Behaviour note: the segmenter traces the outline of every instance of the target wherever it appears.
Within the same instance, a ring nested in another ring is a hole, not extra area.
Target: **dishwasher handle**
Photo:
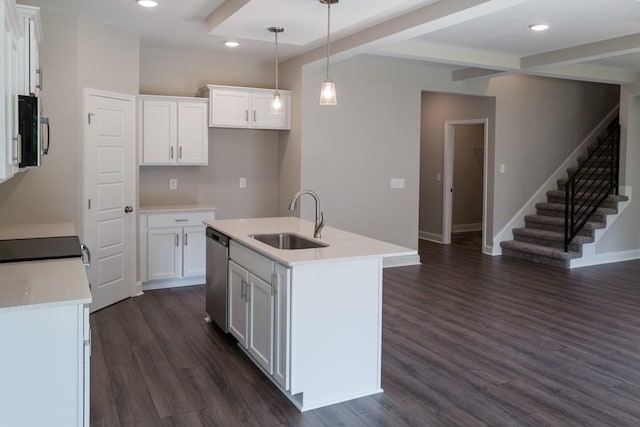
[[[207,237],[224,246],[227,247],[229,246],[229,237],[225,235],[220,233],[213,229],[209,227],[206,230],[206,235]]]

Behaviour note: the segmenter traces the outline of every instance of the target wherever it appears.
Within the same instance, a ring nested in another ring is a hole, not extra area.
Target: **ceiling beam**
[[[553,65],[559,65],[575,63],[580,63],[608,58],[628,54],[640,52],[640,34],[634,34],[626,36],[620,37],[552,51],[524,57],[521,60],[521,69],[528,69],[548,66]]]
[[[452,71],[452,81],[460,81],[471,80],[490,77],[496,77],[502,75],[508,74],[508,72],[503,70],[499,70],[482,68],[477,68],[471,67],[469,68],[460,69]]]
[[[410,40],[391,46],[381,48],[376,53],[386,54],[385,55],[433,62],[437,62],[477,68],[482,68],[506,70],[518,70],[520,67],[520,58],[516,56],[494,52],[455,46],[423,42],[418,40]]]
[[[227,0],[220,5],[215,11],[208,16],[207,21],[207,30],[209,34],[212,34],[214,30],[228,19],[249,2],[249,0]]]
[[[638,74],[634,71],[623,70],[615,68],[589,64],[567,64],[557,66],[541,67],[523,71],[523,73],[534,75],[560,78],[601,83],[616,84],[628,84],[635,83]]]

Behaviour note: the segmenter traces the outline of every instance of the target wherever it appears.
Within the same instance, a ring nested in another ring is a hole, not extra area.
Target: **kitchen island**
[[[229,237],[229,275],[228,284],[229,330],[238,340],[240,346],[258,366],[301,411],[309,410],[381,392],[382,286],[382,260],[386,257],[415,255],[417,251],[329,227],[323,229],[321,238],[313,239],[314,223],[294,217],[204,221],[206,225]],[[257,240],[251,236],[272,233],[290,233],[304,237],[323,246],[310,249],[279,249]]]

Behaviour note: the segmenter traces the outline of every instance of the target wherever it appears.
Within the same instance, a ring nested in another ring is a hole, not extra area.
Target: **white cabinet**
[[[231,240],[230,249],[229,274],[229,330],[257,364],[278,384],[285,390],[290,389],[290,317],[290,284],[291,270]]]
[[[279,264],[276,264],[274,278],[272,282],[274,297],[274,347],[273,370],[273,378],[284,390],[290,390],[289,372],[290,360],[290,318],[290,286],[291,270]]]
[[[0,68],[0,117],[0,182],[9,179],[17,172],[20,159],[20,149],[18,128],[18,42],[22,35],[19,25],[14,1],[0,1],[0,19],[4,24],[3,30],[0,34],[0,57],[2,61]]]
[[[291,92],[287,90],[279,90],[283,104],[283,112],[279,114],[271,113],[270,108],[271,101],[274,90],[270,89],[249,88],[241,87],[208,85],[202,89],[199,94],[209,97],[209,126],[214,127],[266,129],[290,129],[290,112]]]
[[[144,95],[139,97],[140,121],[140,152],[141,165],[208,165],[208,137],[207,114],[207,101],[200,98],[168,97]]]
[[[0,311],[0,340],[3,344],[0,355],[0,426],[89,426],[89,380],[90,372],[89,359],[91,349],[88,306],[83,304],[51,305],[45,304],[37,308]]]
[[[140,215],[141,243],[140,265],[141,269],[141,279],[144,289],[150,289],[204,283],[206,264],[205,254],[206,240],[206,228],[201,221],[215,219],[215,210],[204,210],[195,212],[176,212],[148,213]]]
[[[33,94],[37,96],[42,88],[42,70],[39,65],[39,43],[43,40],[39,8],[30,6],[18,5],[17,10],[19,21],[18,25],[22,28],[23,37],[19,40],[18,47],[19,54],[18,63],[18,92],[22,95],[28,95]]]

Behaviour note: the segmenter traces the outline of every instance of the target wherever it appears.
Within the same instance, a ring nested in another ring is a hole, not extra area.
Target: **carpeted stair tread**
[[[549,265],[554,265],[559,267],[568,268],[570,264],[571,259],[577,258],[582,255],[578,252],[569,251],[568,253],[560,249],[543,246],[535,244],[517,241],[505,241],[500,243],[504,255],[505,255]]]
[[[555,217],[543,215],[525,215],[525,222],[549,225],[552,226],[560,226],[564,228],[565,223],[564,218],[559,217]],[[606,223],[597,222],[591,221],[587,221],[584,226],[585,229],[590,230],[598,229],[606,227]]]
[[[551,203],[547,202],[545,203],[538,203],[535,205],[538,210],[556,211],[560,214],[564,215],[565,211],[565,204],[557,203]],[[596,214],[605,215],[610,215],[617,214],[618,210],[614,208],[599,207],[595,212]]]
[[[514,236],[523,236],[541,239],[544,240],[564,243],[564,233],[561,233],[548,230],[535,229],[526,227],[521,227],[519,228],[514,228],[513,231]],[[595,240],[592,237],[580,235],[577,235],[573,240],[574,243],[579,244],[591,243]]]

